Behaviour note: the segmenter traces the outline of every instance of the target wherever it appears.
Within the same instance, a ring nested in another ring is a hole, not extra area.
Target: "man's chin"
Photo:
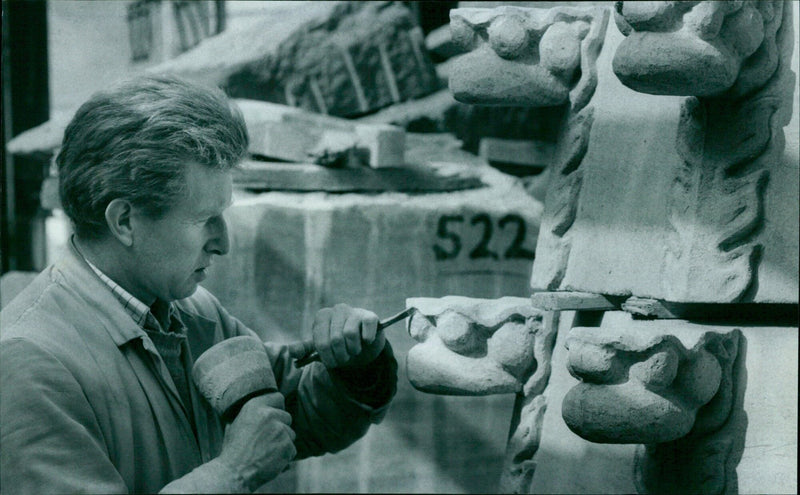
[[[200,283],[194,282],[180,290],[171,293],[171,300],[179,300],[187,298],[193,295],[197,290]]]

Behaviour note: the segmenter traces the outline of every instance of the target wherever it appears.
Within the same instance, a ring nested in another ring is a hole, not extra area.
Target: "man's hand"
[[[378,317],[373,313],[364,309],[354,308],[344,304],[339,304],[331,308],[322,309],[317,312],[312,328],[314,345],[323,363],[328,369],[365,365],[373,361],[383,350],[385,343],[384,331],[377,331]]]
[[[295,457],[296,451],[294,443],[295,433],[290,426],[292,419],[290,414],[284,410],[283,396],[276,392],[255,397],[246,402],[232,423],[226,427],[222,451],[217,459],[240,476],[251,491],[256,489],[282,472]]]

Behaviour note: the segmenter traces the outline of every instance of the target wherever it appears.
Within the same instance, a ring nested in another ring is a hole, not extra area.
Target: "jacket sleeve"
[[[77,381],[55,357],[31,342],[21,339],[10,339],[0,343],[0,388],[2,395],[0,402],[0,446],[0,485],[5,493],[25,494],[52,493],[128,493],[129,489],[111,461],[94,414]]]
[[[295,367],[287,346],[273,343],[264,343],[271,360],[274,374],[280,391],[285,397],[286,409],[292,416],[292,427],[297,435],[295,442],[298,459],[342,450],[363,436],[371,424],[377,424],[382,420],[396,391],[397,364],[388,340],[384,351],[370,364],[360,369],[328,371],[322,363],[316,362],[299,369]],[[257,334],[231,315],[214,299],[225,338],[240,335],[257,336]]]
[[[382,420],[396,391],[397,365],[388,340],[383,352],[369,365],[359,370],[349,370],[346,374],[328,370],[321,362],[315,362],[300,369],[295,368],[293,360],[286,346],[267,343],[265,347],[272,360],[274,373],[280,390],[285,397],[287,411],[293,416],[292,427],[298,435],[295,442],[298,459],[341,450],[347,447],[363,436],[371,424],[377,424]]]

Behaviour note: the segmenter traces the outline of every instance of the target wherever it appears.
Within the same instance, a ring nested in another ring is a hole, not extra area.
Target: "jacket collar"
[[[98,311],[94,313],[106,329],[110,336],[117,346],[121,346],[131,341],[146,336],[145,331],[137,324],[104,282],[93,271],[70,241],[65,255],[54,264],[54,277],[58,277],[58,282],[68,287],[76,294],[85,300]]]

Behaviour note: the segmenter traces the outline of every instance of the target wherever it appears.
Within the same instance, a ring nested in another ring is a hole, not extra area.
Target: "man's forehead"
[[[187,194],[186,199],[193,210],[203,213],[216,214],[232,205],[232,173],[226,170],[222,171],[192,163],[186,169]]]

